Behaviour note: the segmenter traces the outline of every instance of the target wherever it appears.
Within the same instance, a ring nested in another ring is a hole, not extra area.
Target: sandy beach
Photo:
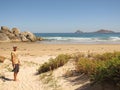
[[[107,52],[120,51],[120,44],[47,44],[35,43],[37,42],[33,43],[29,42],[30,43],[0,43],[0,52],[1,50],[0,55],[1,55],[5,56],[10,57],[10,52],[11,54],[12,48],[15,45],[19,46],[18,47],[18,51],[20,55],[24,55],[37,56],[41,56],[45,55],[52,56],[65,53],[69,53],[68,54],[81,52],[82,53],[87,53],[88,51],[92,53],[102,53]]]
[[[88,53],[88,51],[92,53],[100,53],[109,52],[120,51],[120,45],[118,44],[113,45],[111,44],[106,45],[106,44],[97,45],[97,44],[90,45],[86,44],[87,45],[81,44],[42,44],[38,43],[34,42],[36,43],[0,43],[0,56],[3,56],[8,58],[3,62],[5,63],[0,63],[0,90],[87,90],[85,89],[78,89],[78,87],[81,87],[86,84],[90,82],[89,81],[87,78],[82,78],[83,81],[79,82],[79,84],[74,84],[74,82],[71,82],[63,77],[62,77],[67,70],[70,69],[74,69],[74,68],[73,64],[69,62],[65,66],[61,67],[54,71],[52,77],[55,80],[53,80],[51,85],[50,85],[43,83],[43,82],[39,75],[35,75],[39,66],[48,61],[50,57],[51,58],[55,58],[57,55],[61,54],[65,53],[63,54],[84,53]],[[18,75],[19,81],[15,82],[13,80],[13,72],[11,72],[12,68],[12,65],[10,59],[10,54],[12,50],[12,46],[17,44],[18,48],[19,57],[21,61],[20,71]],[[45,78],[47,78],[50,76],[48,75],[49,76]],[[71,80],[73,79],[71,78],[70,78]]]

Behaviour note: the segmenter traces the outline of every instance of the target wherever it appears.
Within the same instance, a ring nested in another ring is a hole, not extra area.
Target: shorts
[[[19,64],[15,64],[15,69],[14,67],[13,72],[18,73],[19,71]]]

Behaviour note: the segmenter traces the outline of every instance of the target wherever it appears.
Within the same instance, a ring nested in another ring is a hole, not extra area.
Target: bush
[[[98,66],[95,73],[92,74],[92,81],[94,81],[94,83],[101,82],[106,82],[107,81],[112,82],[116,85],[120,85],[120,59],[116,57],[117,58],[114,58],[104,63],[104,66]]]
[[[49,61],[49,62],[44,63],[42,66],[41,65],[39,69],[38,70],[39,75],[40,74],[48,71],[53,70],[61,66],[62,66],[68,62],[71,57],[69,56],[71,55],[62,54],[58,56],[54,59],[51,58]]]
[[[78,60],[76,60],[76,69],[79,73],[83,73],[89,75],[91,80],[92,82],[93,80],[93,83],[111,82],[115,84],[115,85],[120,87],[120,52],[115,52],[113,53],[105,53],[101,55],[100,54],[91,56],[90,58],[88,57],[79,57],[79,58],[77,57]]]
[[[108,52],[110,53],[105,53],[101,55],[99,54],[98,54],[92,57],[96,60],[101,60],[105,61],[110,60],[113,58],[118,57],[120,56],[120,52],[116,52],[112,53]]]
[[[104,62],[105,61],[96,60],[92,60],[88,58],[79,58],[79,59],[76,63],[76,69],[78,73],[85,73],[83,74],[91,75],[91,74],[96,72],[96,68],[99,66],[101,66]]]

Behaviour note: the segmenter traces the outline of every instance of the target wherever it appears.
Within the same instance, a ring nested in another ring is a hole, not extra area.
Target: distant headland
[[[76,30],[75,34],[76,33],[82,33],[84,32],[80,30]]]
[[[110,30],[101,29],[95,32],[96,33],[116,33],[114,31]]]
[[[120,32],[115,32],[111,30],[102,29],[92,32],[89,33],[118,33]],[[76,30],[75,33],[87,33],[89,32],[84,32],[80,30]]]

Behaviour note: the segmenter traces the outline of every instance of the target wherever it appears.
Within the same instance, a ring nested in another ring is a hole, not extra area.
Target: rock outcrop
[[[2,33],[0,33],[0,41],[5,41],[9,42],[10,40],[6,34]]]
[[[12,28],[12,33],[17,37],[19,37],[20,31],[18,28]]]
[[[36,36],[32,33],[30,32],[23,32],[22,35],[24,35],[26,38],[27,39],[30,41],[32,41],[32,42],[37,40]]]
[[[1,26],[1,30],[4,30],[9,31],[10,29],[9,28],[5,26]]]
[[[13,41],[19,41],[26,42],[30,41],[33,42],[39,40],[41,40],[37,38],[33,33],[29,32],[19,32],[21,31],[17,28],[12,28],[12,29],[11,31],[8,27],[4,26],[1,26],[0,35],[0,41],[10,42]]]
[[[11,31],[10,30],[8,27],[4,26],[2,26],[0,32],[6,34],[9,39],[12,40],[16,39],[18,38],[14,35],[16,34],[11,33],[13,32]]]
[[[20,38],[22,42],[26,42],[29,41],[23,33],[20,33]]]

